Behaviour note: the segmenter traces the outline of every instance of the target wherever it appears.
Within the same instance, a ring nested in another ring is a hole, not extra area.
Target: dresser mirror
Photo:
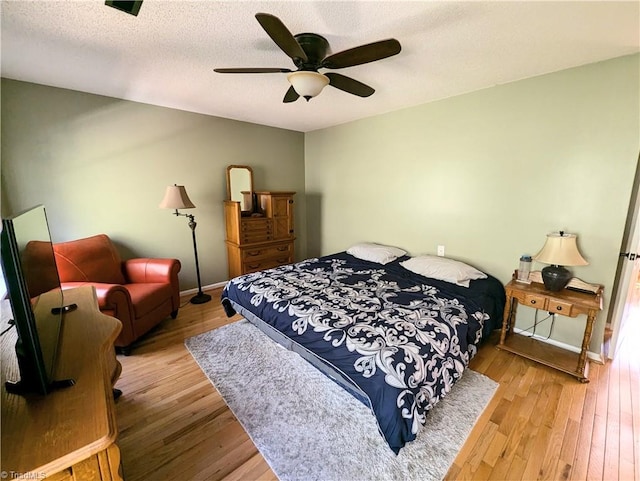
[[[253,172],[251,167],[242,165],[229,165],[227,168],[227,200],[239,202],[242,213],[247,215],[251,213],[253,209],[252,202],[252,195],[254,191],[253,186]]]

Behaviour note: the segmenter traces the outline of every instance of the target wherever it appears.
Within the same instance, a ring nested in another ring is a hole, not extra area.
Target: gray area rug
[[[317,480],[321,481],[374,480],[422,481],[442,480],[476,421],[494,394],[498,383],[468,369],[447,397],[440,401],[428,415],[427,422],[414,441],[406,445],[396,457],[379,432],[375,418],[368,408],[296,354],[278,345],[245,319],[185,340],[185,344],[201,368],[222,396],[280,480],[285,481]]]

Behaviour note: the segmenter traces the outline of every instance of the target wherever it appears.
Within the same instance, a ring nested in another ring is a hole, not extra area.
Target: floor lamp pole
[[[200,272],[199,267],[198,254],[197,250],[196,235],[195,231],[197,224],[194,219],[194,215],[186,214],[189,220],[189,224],[188,224],[192,231],[193,246],[194,250],[195,262],[197,278],[198,288],[198,292],[195,296],[190,299],[190,302],[194,304],[200,304],[208,302],[211,300],[211,296],[207,294],[203,293],[201,286]]]

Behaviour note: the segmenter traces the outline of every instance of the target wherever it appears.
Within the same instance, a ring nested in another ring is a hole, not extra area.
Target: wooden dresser
[[[225,201],[226,243],[227,247],[229,279],[244,274],[262,270],[293,262],[294,256],[293,201],[294,192],[256,191],[255,196],[255,205],[252,214],[242,213],[239,201]]]
[[[6,479],[43,479],[59,481],[122,480],[119,449],[116,444],[117,430],[112,386],[119,376],[121,367],[115,356],[114,342],[123,326],[116,318],[100,313],[94,288],[89,286],[64,291],[65,304],[77,303],[78,309],[65,314],[61,331],[58,357],[55,370],[56,379],[73,378],[75,386],[55,390],[45,396],[37,394],[18,395],[7,393],[4,380],[19,378],[14,348],[16,337],[15,327],[2,337],[2,445],[0,478]],[[6,303],[3,307],[3,325],[10,313],[6,313],[8,307]],[[39,302],[36,308],[49,308]]]

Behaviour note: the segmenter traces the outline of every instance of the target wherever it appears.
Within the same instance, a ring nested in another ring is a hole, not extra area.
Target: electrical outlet
[[[445,256],[445,246],[443,245],[438,245],[437,248],[437,255],[440,256]]]

